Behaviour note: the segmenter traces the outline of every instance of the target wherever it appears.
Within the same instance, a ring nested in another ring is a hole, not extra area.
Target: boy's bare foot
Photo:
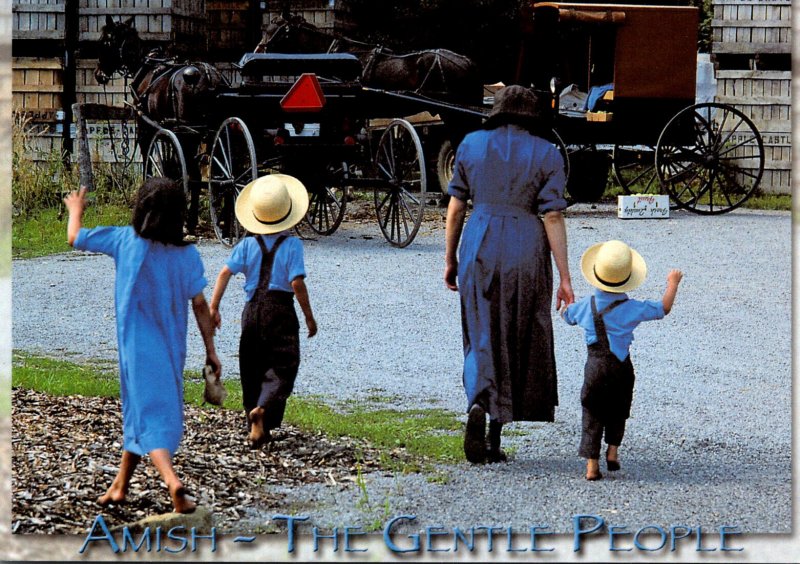
[[[122,504],[125,500],[127,492],[124,489],[112,484],[104,495],[98,497],[96,501],[100,506],[104,507],[110,504]]]
[[[196,504],[188,495],[186,490],[181,484],[176,487],[170,489],[170,494],[175,512],[184,514],[193,512],[196,508]]]
[[[263,425],[264,414],[265,412],[264,408],[259,406],[250,411],[248,417],[251,424],[249,438],[251,448],[256,448],[262,445],[265,441],[266,435]]]
[[[606,455],[607,467],[609,471],[618,471],[621,467],[619,462],[618,451],[618,446],[610,445],[609,444]]]
[[[585,475],[586,480],[591,481],[595,481],[601,479],[603,477],[599,469],[599,463],[598,459],[588,459],[587,462],[586,477]]]

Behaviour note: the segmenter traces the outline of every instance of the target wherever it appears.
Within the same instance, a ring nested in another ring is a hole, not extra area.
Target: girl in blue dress
[[[86,187],[71,193],[64,199],[69,215],[67,230],[68,243],[77,249],[107,254],[114,258],[116,268],[115,297],[120,373],[120,391],[123,419],[123,451],[119,472],[106,493],[96,501],[103,506],[124,501],[133,472],[142,456],[148,454],[167,486],[174,509],[177,513],[189,513],[196,507],[173,468],[172,459],[180,443],[183,431],[183,371],[185,362],[189,301],[191,305],[206,348],[206,361],[220,378],[221,367],[213,342],[214,329],[203,291],[206,281],[200,256],[195,246],[183,241],[183,226],[186,203],[183,191],[177,183],[164,178],[151,178],[144,183],[138,192],[131,226],[82,228],[82,217],[86,204]]]
[[[463,380],[467,398],[468,414],[464,445],[467,460],[474,463],[504,461],[507,457],[500,448],[502,424],[514,421],[553,421],[558,400],[551,311],[553,285],[551,255],[560,274],[555,307],[574,301],[568,264],[565,222],[562,213],[567,204],[564,194],[566,180],[563,159],[556,146],[540,135],[539,101],[531,90],[515,85],[498,90],[492,110],[482,129],[468,134],[457,149],[453,178],[447,191],[451,196],[446,219],[445,284],[451,290],[460,292],[464,356]],[[472,200],[474,208],[464,228],[468,200]],[[486,414],[489,418],[489,437],[486,443]]]

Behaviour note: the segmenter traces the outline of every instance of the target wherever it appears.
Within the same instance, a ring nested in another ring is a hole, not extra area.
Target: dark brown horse
[[[116,22],[108,15],[100,40],[100,53],[94,75],[99,84],[105,84],[116,74],[132,79],[129,88],[135,106],[147,117],[164,126],[179,125],[197,125],[205,123],[215,97],[220,91],[228,88],[227,82],[214,66],[204,62],[181,62],[166,56],[158,49],[145,55],[132,17],[124,22]]]
[[[444,49],[428,49],[399,55],[384,47],[372,45],[321,30],[298,15],[274,18],[265,31],[261,41],[254,52],[301,53],[347,52],[355,54],[362,62],[363,70],[361,81],[362,85],[378,89],[413,92],[451,102],[472,105],[481,105],[483,95],[483,85],[477,66],[466,56]]]
[[[195,131],[208,131],[215,98],[219,92],[229,88],[228,83],[215,67],[205,62],[180,62],[166,55],[158,48],[145,55],[143,45],[135,28],[133,18],[117,23],[108,15],[99,42],[98,64],[94,72],[95,80],[104,85],[116,75],[131,79],[128,87],[132,105],[138,110],[137,125],[137,142],[144,159],[157,129],[152,124],[172,130],[179,138],[190,178],[199,178],[195,160],[202,138]],[[196,221],[196,193],[192,190],[192,206],[188,226],[191,232]]]

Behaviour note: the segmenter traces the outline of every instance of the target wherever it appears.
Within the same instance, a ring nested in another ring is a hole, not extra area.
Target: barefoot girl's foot
[[[124,503],[126,496],[126,491],[112,484],[105,494],[97,498],[96,502],[103,507],[107,506],[110,504],[120,504]]]
[[[170,494],[175,512],[184,514],[193,512],[196,508],[196,503],[189,497],[185,488],[182,485],[170,490]]]

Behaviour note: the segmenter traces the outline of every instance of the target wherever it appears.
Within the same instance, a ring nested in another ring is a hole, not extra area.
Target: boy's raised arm
[[[673,269],[667,274],[667,287],[662,299],[662,303],[665,315],[671,311],[677,292],[679,284],[683,276],[681,270]]]

